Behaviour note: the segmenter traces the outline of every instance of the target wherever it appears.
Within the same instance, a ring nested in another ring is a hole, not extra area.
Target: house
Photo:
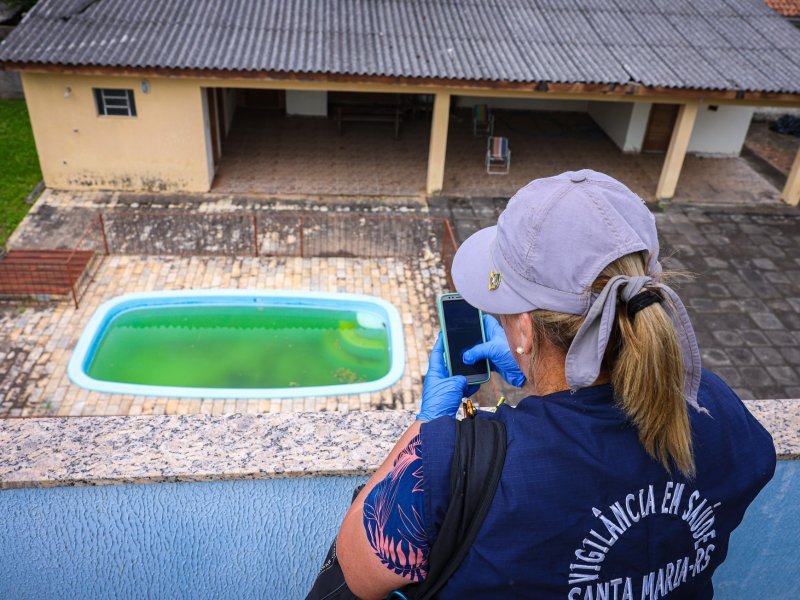
[[[765,0],[766,4],[775,11],[784,17],[797,27],[800,27],[800,0]]]
[[[664,161],[655,197],[672,198],[687,151],[713,155],[738,155],[755,106],[800,107],[800,32],[759,0],[546,0],[507,0],[502,2],[418,0],[172,0],[41,0],[0,47],[2,68],[21,72],[46,185],[70,189],[139,189],[208,191],[223,151],[222,142],[243,103],[269,104],[289,115],[330,116],[331,99],[356,94],[402,95],[431,114],[425,190],[431,195],[443,190],[450,109],[480,102],[503,108],[582,111],[589,114],[623,152],[664,151]],[[798,157],[781,196],[792,205],[800,201],[800,161]],[[360,113],[365,118],[391,118],[392,105],[381,104],[379,111]]]
[[[19,74],[14,72],[6,72],[0,71],[0,99],[15,99],[22,98],[23,94]],[[6,5],[0,1],[0,42],[9,35],[18,21],[20,16],[21,10]]]

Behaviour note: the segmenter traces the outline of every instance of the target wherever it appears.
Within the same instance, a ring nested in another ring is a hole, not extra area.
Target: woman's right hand
[[[526,377],[519,368],[508,344],[507,338],[500,324],[492,315],[484,314],[483,319],[487,341],[477,345],[465,351],[462,356],[464,363],[472,365],[481,360],[489,360],[491,368],[500,374],[506,382],[518,388],[523,386],[526,381]]]
[[[460,375],[449,376],[444,356],[444,346],[442,334],[440,333],[431,352],[428,370],[424,379],[421,407],[416,419],[427,421],[443,416],[455,416],[462,403],[462,399],[470,396],[476,392],[479,386],[468,384],[466,377]]]

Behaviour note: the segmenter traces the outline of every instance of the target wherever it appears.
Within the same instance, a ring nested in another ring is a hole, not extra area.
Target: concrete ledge
[[[378,467],[402,432],[415,419],[411,411],[355,411],[348,413],[301,413],[111,417],[16,419],[0,421],[0,489],[39,487],[81,486],[191,481],[209,481],[366,475]],[[800,458],[800,400],[759,400],[744,402],[750,410],[773,435],[779,459],[792,460]]]
[[[49,418],[0,421],[0,488],[44,487],[192,481],[207,481],[361,475],[370,473],[378,467],[414,416],[410,411],[356,411],[348,413],[291,413],[259,414]]]

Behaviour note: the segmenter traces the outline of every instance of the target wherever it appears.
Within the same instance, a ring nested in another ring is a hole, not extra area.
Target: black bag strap
[[[474,542],[491,505],[504,465],[506,453],[506,429],[502,422],[494,419],[468,418],[456,422],[456,440],[450,476],[450,503],[429,556],[429,569],[425,581],[404,587],[401,592],[409,600],[428,600],[436,594],[458,568]]]

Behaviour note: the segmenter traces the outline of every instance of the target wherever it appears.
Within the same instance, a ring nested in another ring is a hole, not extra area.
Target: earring
[[[516,349],[517,354],[521,355],[524,354],[524,349],[520,346],[519,345]]]

